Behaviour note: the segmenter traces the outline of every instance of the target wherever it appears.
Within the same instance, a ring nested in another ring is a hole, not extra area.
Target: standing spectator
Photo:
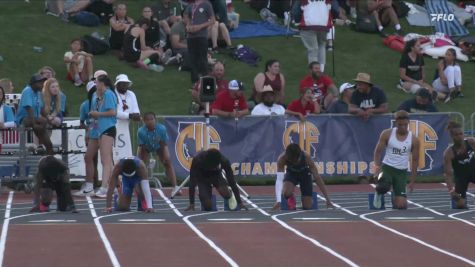
[[[307,88],[311,88],[314,94],[313,98],[314,102],[317,102],[323,109],[327,109],[330,105],[338,96],[338,89],[335,85],[330,77],[322,73],[319,62],[311,62],[309,65],[310,73],[306,76],[300,81],[300,89]]]
[[[80,86],[90,80],[93,76],[93,63],[92,61],[93,55],[83,51],[82,50],[81,39],[73,39],[70,44],[71,51],[67,51],[64,55],[64,63],[66,63],[66,67],[68,72],[67,79],[73,82],[75,86]]]
[[[284,76],[280,71],[280,65],[279,60],[271,59],[266,62],[265,71],[262,73],[258,73],[254,79],[254,86],[252,95],[251,99],[256,105],[258,102],[258,95],[265,85],[270,85],[276,94],[276,103],[283,105],[285,97],[285,80]]]
[[[324,71],[326,60],[326,45],[327,33],[332,26],[332,20],[330,12],[330,6],[331,0],[320,1],[302,0],[300,2],[300,7],[302,11],[302,17],[299,25],[301,38],[303,43],[307,50],[308,58],[308,63],[315,62],[319,62],[321,65],[321,70]]]
[[[154,17],[158,19],[160,24],[161,29],[168,35],[170,35],[171,31],[171,27],[176,23],[182,20],[181,16],[177,16],[176,9],[176,7],[172,7],[171,2],[171,0],[159,0],[160,3],[158,3],[152,7]]]
[[[400,78],[399,87],[405,92],[414,94],[418,92],[419,88],[423,87],[428,89],[432,93],[434,88],[425,82],[425,72],[423,54],[422,56],[421,51],[420,43],[417,39],[413,39],[406,42],[404,50],[400,60],[399,67],[399,74]]]
[[[129,25],[125,32],[123,45],[122,49],[123,55],[125,60],[130,63],[134,63],[140,68],[153,70],[159,72],[164,70],[163,66],[159,65],[162,61],[168,60],[163,57],[163,53],[159,50],[154,50],[150,47],[146,46],[145,35],[145,31],[137,24],[132,24],[134,25]]]
[[[212,114],[222,117],[235,118],[239,118],[249,114],[249,110],[245,99],[243,93],[244,88],[241,82],[235,80],[229,81],[228,90],[223,91],[218,94],[215,101],[211,107]]]
[[[409,99],[405,101],[400,104],[397,110],[404,110],[410,113],[419,113],[434,112],[438,112],[437,108],[435,106],[432,102],[432,98],[431,94],[429,90],[425,88],[420,88],[416,94],[416,97],[412,99]]]
[[[271,86],[267,85],[266,84],[262,90],[260,95],[261,99],[261,103],[254,107],[251,113],[251,115],[255,115],[253,116],[260,115],[266,116],[273,115],[284,115],[285,113],[285,109],[282,105],[276,104],[275,103],[275,93]]]
[[[383,28],[391,23],[393,24],[398,35],[402,35],[402,31],[400,23],[397,15],[392,5],[393,0],[367,0],[367,5],[368,13],[373,15],[379,32],[382,37],[388,37]]]
[[[439,99],[445,99],[445,103],[446,103],[458,96],[462,96],[462,73],[460,65],[456,61],[456,51],[452,48],[448,48],[445,54],[445,58],[439,61],[437,67],[436,78],[432,84],[434,88],[439,94]]]
[[[14,115],[13,108],[5,104],[5,93],[4,89],[0,85],[0,129],[10,128],[14,128],[15,126],[15,119]]]
[[[349,107],[349,113],[356,115],[364,119],[364,120],[368,120],[372,115],[379,114],[388,113],[388,106],[387,99],[383,91],[379,88],[373,85],[371,81],[370,75],[366,73],[358,73],[356,78],[354,80],[356,83],[356,91],[352,93],[351,103]]]
[[[125,74],[120,74],[116,77],[115,86],[115,93],[118,97],[117,112],[117,119],[121,120],[130,121],[128,120],[141,121],[139,107],[135,93],[133,91],[129,90],[132,84],[127,75]]]
[[[16,124],[19,125],[23,124],[26,127],[32,127],[34,132],[38,139],[40,144],[43,144],[45,147],[48,155],[53,155],[53,148],[52,143],[46,129],[47,122],[45,118],[41,115],[41,111],[43,107],[43,103],[41,94],[41,90],[46,79],[39,74],[35,74],[35,75],[31,77],[29,86],[26,86],[22,92],[20,103],[18,109],[16,116]]]
[[[216,84],[215,96],[226,90],[228,90],[228,86],[229,82],[228,81],[224,79],[225,71],[225,67],[223,62],[221,61],[217,61],[213,66],[209,75],[215,78]],[[200,105],[199,110],[200,111],[204,111],[205,107],[204,103],[202,103],[200,99],[201,87],[201,82],[197,81],[194,85],[192,92],[192,98],[194,102]],[[210,103],[211,107],[213,103]]]
[[[187,41],[188,51],[190,59],[191,69],[191,81],[193,84],[200,79],[199,78],[207,73],[207,67],[208,57],[207,53],[208,41],[208,27],[214,24],[216,20],[215,19],[213,10],[211,4],[206,0],[194,0],[194,3],[188,5],[183,17],[186,21]]]
[[[82,189],[74,194],[78,196],[97,194],[95,195],[99,197],[106,197],[108,182],[112,169],[113,160],[112,155],[112,148],[116,135],[116,125],[117,97],[112,90],[112,84],[109,78],[105,75],[101,75],[96,80],[96,92],[93,97],[89,114],[91,121],[91,125],[89,131],[89,143],[87,147],[85,158],[86,168],[86,181],[81,188]],[[97,193],[94,193],[93,181],[94,173],[94,157],[99,149],[102,166],[102,186],[98,189]]]
[[[320,112],[320,107],[317,103],[313,101],[313,91],[309,88],[300,89],[300,98],[293,101],[289,104],[287,108],[285,113],[291,115],[297,116],[302,122],[305,118],[305,116],[312,114],[316,114]]]
[[[56,74],[53,68],[49,66],[44,66],[38,70],[39,75],[40,74],[47,79],[52,78],[56,78]]]
[[[0,86],[3,90],[5,94],[11,94],[13,93],[14,87],[12,81],[8,78],[4,78],[0,79]]]
[[[43,87],[42,91],[44,107],[43,105],[43,113],[46,118],[48,123],[53,126],[60,126],[63,120],[65,112],[66,102],[66,97],[61,91],[58,81],[54,78],[50,78],[45,81]]]
[[[127,8],[125,4],[121,3],[114,6],[114,16],[110,18],[109,22],[110,26],[110,34],[109,39],[110,49],[115,50],[121,50],[123,45],[125,31],[128,25],[134,24],[134,20],[127,16]]]
[[[355,86],[353,84],[345,83],[340,86],[339,90],[341,98],[341,99],[337,100],[332,103],[327,110],[327,113],[336,113],[347,114],[349,109],[349,106],[351,102],[351,98],[354,91]]]

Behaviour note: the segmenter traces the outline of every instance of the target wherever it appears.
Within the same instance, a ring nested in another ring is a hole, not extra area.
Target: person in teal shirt
[[[5,101],[5,94],[4,90],[1,86],[0,89],[0,129],[11,128],[15,127],[15,122],[14,113],[12,107],[9,106],[4,103]]]

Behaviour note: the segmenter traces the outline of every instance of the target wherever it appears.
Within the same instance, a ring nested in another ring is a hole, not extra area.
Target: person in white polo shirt
[[[273,88],[269,85],[265,85],[261,91],[258,93],[260,93],[261,103],[255,106],[250,114],[255,116],[259,115],[263,116],[276,115],[284,115],[285,113],[285,109],[282,105],[276,104],[275,103],[275,94]]]

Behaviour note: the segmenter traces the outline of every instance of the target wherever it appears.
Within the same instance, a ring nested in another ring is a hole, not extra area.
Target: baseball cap
[[[339,88],[339,90],[340,94],[344,92],[346,89],[350,89],[355,87],[355,85],[348,83],[343,83]]]
[[[96,79],[99,77],[99,76],[104,75],[108,76],[108,73],[106,71],[102,70],[97,70],[94,74],[93,76],[95,80]]]
[[[241,82],[237,80],[231,80],[228,85],[229,90],[235,91],[239,90],[243,90],[244,88],[242,82]]]
[[[88,93],[95,85],[96,85],[94,81],[89,81],[86,86],[86,89]]]
[[[114,85],[116,85],[120,82],[126,82],[130,84],[131,86],[132,82],[132,80],[131,82],[126,74],[118,74],[120,75],[116,76],[116,80]]]
[[[30,81],[30,85],[31,84],[38,82],[43,82],[47,80],[48,79],[44,77],[40,74],[35,74],[31,77]]]

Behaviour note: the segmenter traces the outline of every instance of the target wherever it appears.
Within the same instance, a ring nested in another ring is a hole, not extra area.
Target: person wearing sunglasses
[[[139,121],[141,120],[139,107],[136,96],[134,92],[130,90],[132,83],[126,74],[120,74],[116,77],[115,86],[115,92],[118,98],[117,113],[117,119],[127,121],[131,120],[135,121]]]

